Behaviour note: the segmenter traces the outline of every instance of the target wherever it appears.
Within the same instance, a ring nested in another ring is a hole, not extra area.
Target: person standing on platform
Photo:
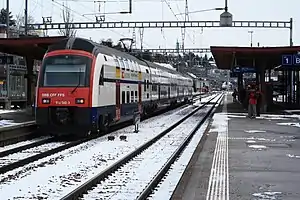
[[[237,90],[235,88],[232,94],[233,98],[233,102],[236,102],[237,101],[236,96],[237,98]]]
[[[257,101],[256,108],[256,116],[258,116],[259,118],[260,114],[261,104],[262,92],[260,91],[258,85],[256,88],[256,97]]]
[[[252,119],[256,117],[256,106],[257,102],[256,95],[256,91],[255,89],[251,89],[249,92],[248,113],[248,117]]]

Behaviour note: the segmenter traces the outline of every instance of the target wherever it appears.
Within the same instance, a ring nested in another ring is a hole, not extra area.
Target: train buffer
[[[223,108],[216,111],[211,124],[205,135],[206,139],[198,145],[180,181],[172,195],[171,199],[227,199],[237,199],[241,200],[246,199],[299,199],[300,171],[300,125],[299,123],[300,115],[294,114],[277,114],[265,113],[254,119],[248,118],[246,111],[241,108],[238,111],[236,103],[233,103],[231,94],[227,94],[224,101]]]

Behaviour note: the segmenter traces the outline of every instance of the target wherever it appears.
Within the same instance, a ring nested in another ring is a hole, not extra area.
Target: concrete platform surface
[[[35,120],[35,118],[32,112],[31,108],[27,109],[21,110],[12,110],[8,112],[6,111],[0,110],[0,116],[1,120],[11,120],[16,123],[20,123],[24,122],[31,121]]]
[[[237,200],[300,200],[300,116],[294,115],[263,115],[256,119],[250,119],[246,117],[246,113],[233,113],[234,110],[227,109],[227,103],[232,102],[228,94],[221,112],[215,114],[205,143],[200,151],[196,150],[186,170],[171,199],[198,200],[207,199],[226,200],[230,199]]]

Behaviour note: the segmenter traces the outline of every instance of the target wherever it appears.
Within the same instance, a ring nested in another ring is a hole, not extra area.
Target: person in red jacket
[[[248,112],[248,117],[251,118],[255,118],[256,116],[256,106],[257,102],[256,93],[255,89],[251,89],[250,91],[249,89],[249,97]]]

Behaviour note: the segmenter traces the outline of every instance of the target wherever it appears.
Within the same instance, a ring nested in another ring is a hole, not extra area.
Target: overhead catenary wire
[[[54,3],[61,6],[66,8],[67,9],[71,12],[73,12],[73,13],[78,15],[83,18],[87,19],[91,21],[92,21],[94,20],[90,18],[81,14],[81,13],[74,10],[69,7],[64,5],[64,4],[61,3],[56,0],[50,0]],[[123,34],[113,30],[109,29],[108,30],[114,33],[123,37],[127,37],[127,36]],[[79,3],[75,3],[78,4],[82,5],[81,6],[86,8],[90,10],[92,10],[91,8]],[[144,45],[150,47],[148,46],[152,46],[150,45],[145,42],[142,43],[146,44]],[[107,17],[110,18],[112,17]]]

